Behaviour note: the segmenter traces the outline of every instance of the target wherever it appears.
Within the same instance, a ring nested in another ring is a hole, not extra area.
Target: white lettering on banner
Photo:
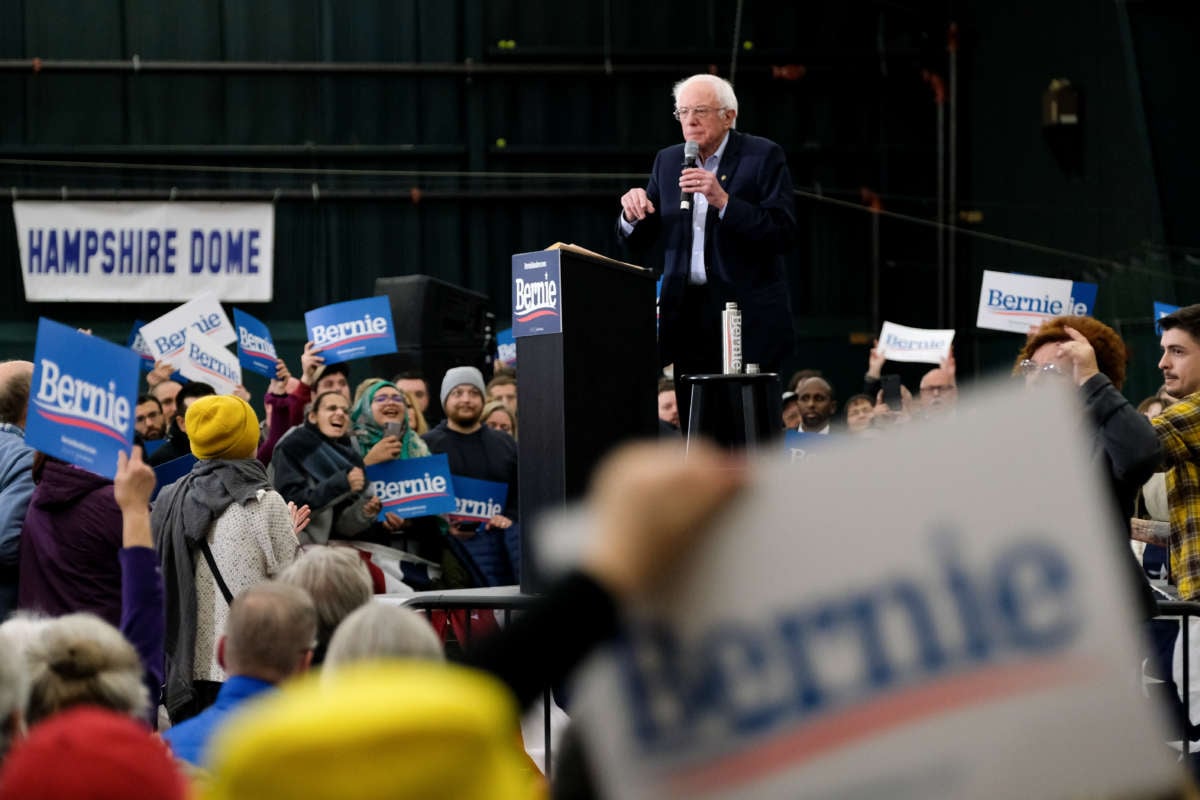
[[[503,507],[490,498],[483,500],[479,500],[463,498],[455,498],[456,508],[455,514],[465,516],[488,519],[503,512]]]
[[[526,262],[523,266],[525,270],[543,268],[547,266],[547,261],[534,261],[532,262]]]
[[[555,308],[557,304],[557,283],[551,280],[537,281],[526,281],[518,277],[515,282],[516,298],[514,313],[521,314],[534,310]]]
[[[383,503],[395,503],[406,499],[422,497],[430,495],[443,494],[447,493],[447,482],[444,476],[431,476],[426,472],[424,477],[398,481],[372,481],[372,487],[375,494]]]
[[[257,336],[253,334],[245,328],[239,328],[240,345],[243,350],[249,353],[265,355],[274,358],[276,355],[273,344],[264,338]]]
[[[1060,300],[1053,300],[1047,295],[1040,297],[1024,296],[1007,293],[999,289],[990,289],[988,293],[987,306],[994,309],[1016,313],[1026,313],[1056,316],[1063,314],[1064,303]],[[1076,302],[1071,298],[1068,305],[1071,314],[1084,315],[1088,312],[1086,304]]]
[[[205,352],[193,342],[189,349],[188,357],[200,368],[214,373],[236,385],[240,380],[240,375],[227,364]]]
[[[74,418],[98,423],[121,435],[129,428],[130,406],[128,398],[116,395],[116,383],[110,381],[107,389],[63,373],[56,362],[43,358],[41,362],[40,379],[35,397],[38,403],[50,411],[57,411]]]
[[[748,736],[824,714],[835,714],[907,686],[915,687],[1004,658],[1050,657],[1070,646],[1080,629],[1081,613],[1068,553],[1038,538],[1020,540],[999,551],[989,563],[966,565],[955,547],[961,536],[949,531],[936,538],[932,554],[936,572],[932,576],[894,575],[870,587],[790,609],[752,626],[716,627],[698,641],[683,643],[665,626],[644,623],[634,627],[617,652],[635,737],[646,752],[703,751],[703,740],[728,735]],[[935,609],[950,607],[953,625]]]
[[[162,354],[169,354],[177,352],[183,348],[186,340],[186,327],[172,334],[155,338],[155,346]],[[208,334],[218,329],[222,323],[219,315],[215,313],[200,318],[190,324],[201,333]]]
[[[313,343],[319,347],[325,347],[352,342],[360,338],[371,338],[385,334],[387,330],[387,320],[382,317],[375,317],[369,314],[364,314],[363,319],[328,325],[318,325],[313,328]]]

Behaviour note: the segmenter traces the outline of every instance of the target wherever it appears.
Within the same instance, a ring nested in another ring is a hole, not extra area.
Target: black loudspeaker
[[[494,347],[492,317],[487,296],[425,275],[396,276],[376,279],[375,295],[389,297],[398,353],[372,357],[372,374],[389,379],[402,372],[417,371],[423,374],[429,387],[430,405],[426,416],[432,422],[442,418],[438,394],[444,372],[453,366],[466,365],[475,366],[482,371],[486,380],[490,378],[491,351]]]

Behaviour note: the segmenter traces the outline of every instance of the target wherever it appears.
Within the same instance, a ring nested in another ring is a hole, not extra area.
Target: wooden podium
[[[616,261],[572,245],[556,245],[551,249],[512,256],[513,328],[517,352],[519,435],[519,497],[522,533],[521,589],[528,594],[540,590],[541,582],[531,561],[537,537],[554,533],[538,529],[538,515],[583,496],[597,462],[618,443],[658,435],[656,380],[658,365],[655,277],[650,270]]]

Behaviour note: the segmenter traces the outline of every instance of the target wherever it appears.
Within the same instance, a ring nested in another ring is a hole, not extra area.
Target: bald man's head
[[[13,424],[23,428],[26,420],[34,364],[28,361],[13,360],[0,363],[0,422]]]
[[[957,388],[954,374],[942,368],[934,368],[925,373],[920,382],[919,397],[922,409],[927,413],[940,413],[953,409],[957,402]]]

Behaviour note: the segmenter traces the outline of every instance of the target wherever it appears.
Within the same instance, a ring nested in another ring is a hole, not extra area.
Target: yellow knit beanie
[[[452,664],[398,660],[349,665],[324,683],[315,675],[305,676],[251,704],[219,732],[210,745],[209,778],[202,793],[203,800],[265,800],[303,798],[310,800],[383,800],[387,798],[420,798],[424,800],[526,800],[540,796],[543,783],[521,749],[516,705],[508,690],[491,676]]]
[[[185,418],[186,429],[193,455],[199,459],[245,459],[254,457],[259,443],[259,425],[255,412],[249,404],[240,398],[230,395],[212,395],[198,398],[189,405]]]

